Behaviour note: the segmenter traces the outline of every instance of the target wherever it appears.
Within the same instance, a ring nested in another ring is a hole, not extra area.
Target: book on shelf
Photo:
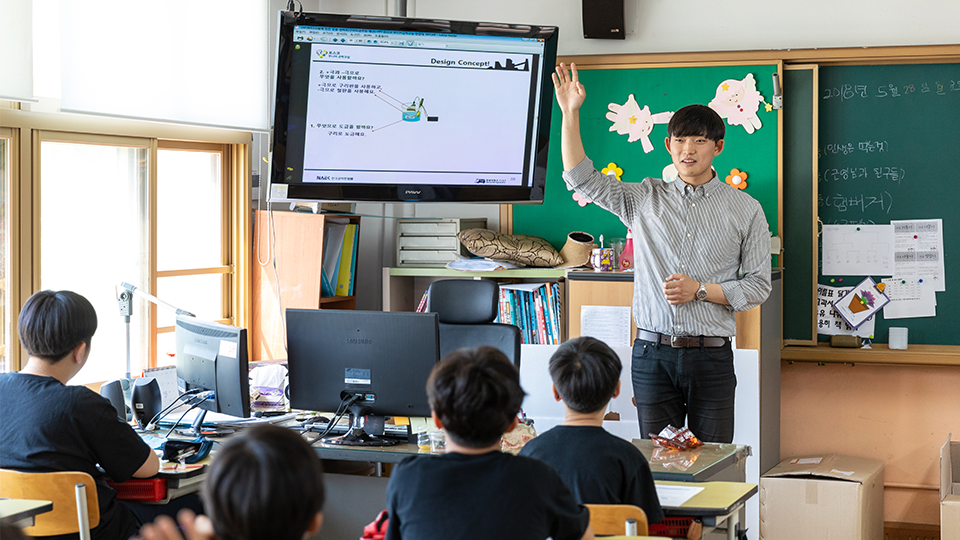
[[[519,284],[504,284],[500,286],[499,312],[501,322],[518,326],[521,331],[522,342],[526,344],[559,344],[561,340],[559,290],[557,283],[521,283]]]
[[[337,282],[344,236],[348,220],[328,219],[325,226],[321,272],[321,297],[327,297],[335,296]]]
[[[358,240],[358,225],[350,223],[346,226],[344,234],[336,283],[335,296],[350,296],[352,291],[352,284],[354,279],[356,244]]]

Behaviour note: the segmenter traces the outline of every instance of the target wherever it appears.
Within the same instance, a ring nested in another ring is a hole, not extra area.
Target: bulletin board
[[[751,75],[763,100],[754,116],[760,127],[749,133],[743,125],[726,125],[725,145],[722,153],[713,160],[714,167],[722,181],[735,168],[747,174],[745,191],[761,203],[772,234],[778,234],[778,112],[764,107],[772,102],[773,90],[772,75],[778,72],[779,63],[664,67],[621,66],[611,67],[583,65],[578,64],[579,74],[588,96],[580,111],[581,134],[587,155],[599,171],[612,163],[622,171],[620,177],[623,182],[640,182],[646,177],[661,177],[664,167],[673,163],[663,143],[668,131],[666,124],[654,124],[650,133],[631,142],[632,135],[609,130],[613,123],[607,116],[610,104],[626,105],[631,95],[641,115],[674,111],[686,105],[697,103],[706,105],[717,97],[725,98],[735,85],[727,81],[742,81]],[[560,131],[562,116],[554,99],[551,125],[550,146],[544,202],[540,205],[513,205],[512,210],[512,233],[542,236],[559,250],[571,231],[585,231],[597,238],[602,235],[607,239],[626,236],[626,227],[617,217],[591,203],[582,205],[567,188],[561,176]],[[643,138],[648,138],[652,150],[646,153]],[[731,114],[733,121],[745,122],[745,118]],[[726,81],[728,91],[721,87]]]
[[[823,225],[841,224],[854,225],[888,224],[893,220],[942,219],[945,292],[936,292],[936,316],[886,320],[881,312],[876,318],[874,340],[886,344],[890,326],[908,327],[910,344],[960,345],[960,311],[953,308],[960,304],[960,265],[953,263],[960,251],[959,212],[954,194],[960,185],[960,173],[955,161],[958,153],[960,110],[960,63],[929,63],[925,64],[820,66],[814,90],[814,106],[794,113],[785,109],[784,140],[803,139],[807,123],[791,119],[814,113],[817,121],[817,179],[808,174],[792,174],[793,164],[809,163],[809,150],[799,149],[800,156],[791,155],[791,144],[785,144],[785,196],[790,198],[792,193],[810,193],[816,181],[816,213]],[[810,307],[817,301],[808,288],[786,280],[791,269],[810,265],[790,254],[808,253],[822,263],[822,243],[810,253],[809,220],[784,219],[785,279],[784,339],[803,339],[811,335]],[[833,286],[856,285],[864,275],[824,275],[822,265],[816,265],[815,282]],[[790,316],[787,305],[805,306]],[[885,276],[871,276],[878,282]],[[786,83],[792,82],[789,70]],[[821,334],[819,341],[830,339]]]

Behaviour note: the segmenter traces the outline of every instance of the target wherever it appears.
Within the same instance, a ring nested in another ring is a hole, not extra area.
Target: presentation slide
[[[480,184],[521,185],[527,140],[534,56],[528,54],[394,48],[322,44],[310,44],[312,57],[309,88],[303,182],[386,184],[425,183],[447,185],[473,185]]]

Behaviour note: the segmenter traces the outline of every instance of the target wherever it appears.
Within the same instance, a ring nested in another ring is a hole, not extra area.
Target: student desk
[[[720,526],[725,524],[726,532],[728,540],[736,540],[737,526],[743,522],[743,514],[745,503],[750,497],[758,492],[758,487],[754,483],[713,481],[709,482],[697,483],[697,487],[703,487],[704,489],[679,506],[663,506],[664,513],[668,516],[692,516],[701,518],[704,526],[704,535]],[[655,480],[656,486],[684,486],[688,483]]]
[[[728,538],[733,539],[736,525],[745,521],[745,501],[757,491],[757,485],[744,483],[746,458],[750,453],[750,447],[744,445],[708,443],[699,449],[670,453],[668,459],[656,452],[652,441],[638,439],[633,441],[648,460],[656,459],[650,466],[658,485],[682,485],[686,482],[704,482],[705,489],[680,506],[663,508],[667,515],[697,516],[703,519],[705,532],[725,524]],[[385,493],[389,478],[374,476],[357,476],[338,474],[325,474],[326,487],[329,494],[324,523],[320,536],[324,539],[355,538],[364,526],[375,519],[379,511],[386,508]],[[323,459],[380,463],[397,463],[412,455],[431,455],[412,443],[385,447],[347,447],[327,445],[315,445],[318,455]],[[683,459],[692,462],[685,470],[679,465]]]
[[[21,528],[33,526],[35,523],[35,516],[53,510],[53,505],[51,501],[41,500],[17,499],[0,499],[0,522],[13,524]]]
[[[653,478],[657,480],[687,482],[723,481],[744,482],[746,478],[746,458],[752,454],[751,447],[745,445],[718,443],[705,443],[702,447],[692,450],[676,451],[658,447],[650,439],[633,439],[632,443],[639,449],[650,465]]]

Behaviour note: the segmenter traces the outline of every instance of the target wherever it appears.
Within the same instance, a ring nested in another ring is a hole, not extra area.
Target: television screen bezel
[[[519,24],[390,17],[281,11],[279,21],[272,141],[271,186],[286,185],[286,192],[281,197],[271,193],[270,201],[383,202],[460,202],[524,204],[539,204],[543,202],[547,168],[548,148],[553,102],[553,88],[550,77],[556,65],[558,34],[558,27]],[[284,183],[290,110],[291,64],[294,28],[298,25],[356,28],[360,29],[500,36],[544,39],[544,52],[539,67],[543,79],[536,113],[540,119],[536,130],[533,151],[528,158],[533,161],[532,173],[529,186],[440,186],[429,184],[364,184]]]

